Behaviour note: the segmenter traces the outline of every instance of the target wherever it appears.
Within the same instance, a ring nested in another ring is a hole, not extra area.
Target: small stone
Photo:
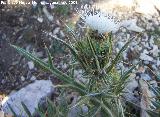
[[[61,30],[60,33],[61,37],[64,38],[65,36],[64,32]]]
[[[21,81],[25,81],[25,77],[23,76],[21,76]]]
[[[160,61],[158,57],[157,64],[158,68],[160,65]]]
[[[31,46],[32,45],[28,45],[26,48],[26,52],[27,50],[29,53]]]
[[[122,22],[122,26],[123,26],[129,30],[137,32],[143,32],[144,30],[144,29],[138,26],[137,27],[136,21],[137,23],[137,19],[132,19],[130,20],[126,20]]]
[[[67,64],[65,63],[62,65],[62,69],[66,69],[67,68]]]
[[[124,60],[125,60],[129,59],[127,57],[127,53],[125,52],[123,52],[123,56]]]
[[[143,48],[139,46],[137,47],[138,51],[141,51],[142,49]]]
[[[149,41],[150,45],[153,45],[154,43],[154,37],[152,35]]]
[[[152,57],[146,54],[150,53],[145,49],[143,52],[143,53],[140,54],[140,59],[143,60],[149,61],[153,61],[153,57]]]
[[[154,23],[156,24],[154,25],[157,25],[158,27],[159,23],[156,19]]]
[[[4,84],[6,83],[6,80],[4,79],[2,79],[1,83]]]
[[[121,49],[116,48],[116,49],[117,54],[120,50]]]
[[[74,73],[74,77],[78,78],[82,78],[83,71],[81,70],[75,70]]]
[[[123,27],[122,32],[126,32],[127,30],[124,28]]]
[[[56,24],[58,25],[62,25],[61,24],[59,20],[56,20]]]
[[[147,74],[143,73],[142,73],[141,76],[142,79],[146,81],[149,81],[153,79]]]
[[[35,81],[36,79],[35,75],[34,77],[33,75],[30,79],[31,81]]]
[[[148,65],[149,63],[149,61],[145,60],[144,59],[144,64]]]
[[[143,67],[141,67],[137,70],[141,73],[144,73],[145,72],[145,68]]]
[[[38,17],[37,19],[41,24],[43,22],[43,18],[42,17]]]
[[[48,58],[44,58],[42,59],[44,62],[48,62]]]
[[[152,68],[155,70],[158,70],[155,64],[152,64]]]
[[[130,34],[127,34],[127,39],[130,39]]]
[[[19,62],[20,61],[16,61],[12,62],[12,64],[13,66],[18,64]]]
[[[24,18],[23,20],[23,17],[20,17],[19,20],[21,22],[23,22]]]
[[[119,41],[117,44],[118,49],[120,50],[125,44],[124,42]]]
[[[143,52],[145,54],[149,54],[149,53],[145,48]]]
[[[41,51],[39,52],[37,52],[35,53],[36,57],[41,58],[39,57],[43,57],[43,52]]]
[[[142,38],[142,41],[148,41],[148,34],[146,33],[145,32]]]
[[[40,1],[41,5],[46,5],[46,1],[41,1],[41,3]]]
[[[56,8],[55,7],[54,4],[51,4],[50,7],[52,9]]]
[[[58,27],[54,29],[53,34],[55,35],[59,33],[60,29],[60,27]]]
[[[28,66],[30,70],[34,69],[34,65],[33,61],[29,61],[28,64]]]
[[[157,45],[153,45],[153,48],[150,52],[154,55],[152,56],[157,57],[160,51],[159,50]]]
[[[33,1],[32,2],[33,7],[36,7],[37,6],[37,2]]]
[[[121,70],[125,70],[125,68],[122,62],[120,63],[119,63],[117,67]]]
[[[86,106],[82,106],[82,111],[84,114],[88,112],[88,107]]]
[[[158,87],[157,81],[153,80],[149,82],[151,86],[152,85],[155,89],[155,87]]]

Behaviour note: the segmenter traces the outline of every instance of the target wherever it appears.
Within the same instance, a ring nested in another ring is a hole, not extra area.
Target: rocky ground
[[[127,49],[123,54],[123,60],[117,65],[117,69],[121,69],[126,70],[130,67],[135,64],[140,60],[143,60],[134,72],[134,74],[138,72],[142,74],[140,75],[143,79],[156,85],[159,81],[160,61],[160,20],[160,2],[157,0],[155,2],[139,0],[124,0],[124,2],[117,0],[105,0],[101,1],[97,0],[96,2],[90,1],[91,2],[82,1],[77,5],[62,7],[49,6],[43,7],[40,5],[37,7],[26,5],[19,6],[17,7],[9,5],[1,5],[0,8],[0,94],[0,98],[8,94],[14,90],[18,90],[32,82],[38,79],[51,79],[54,84],[61,83],[51,74],[43,71],[31,61],[29,61],[25,58],[17,53],[9,44],[14,44],[24,48],[29,51],[33,53],[37,56],[45,61],[47,58],[46,53],[44,49],[44,43],[50,48],[51,52],[54,57],[55,65],[61,69],[65,72],[67,72],[68,66],[67,67],[69,53],[64,47],[55,41],[50,37],[46,36],[42,31],[52,32],[52,34],[63,39],[67,39],[67,29],[64,24],[64,22],[72,28],[76,22],[77,17],[73,12],[77,7],[79,8],[80,4],[86,4],[84,3],[94,4],[104,11],[110,12],[111,13],[121,20],[136,19],[137,25],[141,27],[145,30],[138,38],[133,39],[130,45]],[[126,42],[138,33],[122,28],[114,35],[115,52],[118,52]],[[81,75],[81,70],[76,72],[78,79]]]
[[[50,47],[52,54],[54,53],[55,63],[58,67],[58,63],[65,57],[61,54],[65,52],[62,45],[53,40],[45,35],[42,31],[46,31],[51,32],[59,37],[63,39],[66,37],[64,33],[66,29],[65,30],[64,25],[61,20],[66,20],[65,18],[69,15],[71,16],[70,10],[72,10],[72,7],[68,8],[68,7],[64,8],[64,9],[69,11],[65,11],[66,13],[62,15],[63,11],[63,8],[61,11],[61,8],[53,9],[50,7],[45,7],[43,10],[41,5],[36,8],[29,6],[25,5],[14,7],[16,6],[4,5],[0,10],[1,10],[0,15],[0,51],[0,78],[0,92],[1,94],[5,93],[5,94],[10,92],[12,90],[18,89],[31,82],[37,79],[46,79],[51,78],[52,80],[52,76],[47,73],[42,72],[42,71],[37,68],[32,61],[27,60],[16,52],[13,48],[11,48],[9,44],[14,44],[22,47],[33,53],[38,57],[42,59],[46,60],[47,58],[44,48],[44,43],[49,47]],[[59,67],[63,67],[63,63],[62,62],[59,66]],[[64,66],[65,68],[65,63]]]
[[[69,60],[68,52],[63,45],[60,44],[56,41],[44,34],[43,31],[50,32],[58,37],[62,39],[67,39],[67,29],[65,24],[72,26],[76,22],[72,19],[73,15],[74,9],[80,6],[79,4],[67,5],[69,6],[63,5],[51,6],[49,5],[44,7],[40,2],[36,7],[29,5],[13,5],[9,4],[5,5],[0,4],[0,103],[7,95],[17,91],[31,83],[37,80],[43,79],[44,80],[51,80],[54,85],[61,82],[55,78],[55,76],[45,71],[41,70],[38,66],[33,63],[33,61],[29,61],[25,58],[19,54],[9,45],[12,44],[22,47],[47,62],[47,56],[46,52],[44,48],[44,44],[49,48],[51,53],[54,58],[54,63],[56,67],[60,69],[64,72],[67,72],[68,68],[67,64]],[[36,1],[38,4],[38,0]]]

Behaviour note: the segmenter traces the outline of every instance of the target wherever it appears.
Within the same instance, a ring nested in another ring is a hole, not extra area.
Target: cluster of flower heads
[[[98,32],[99,33],[114,32],[118,31],[121,26],[121,22],[115,17],[108,13],[101,12],[100,9],[96,9],[95,7],[88,6],[86,5],[82,7],[80,11],[77,12],[81,15],[80,16],[85,23],[87,25],[94,30],[97,30]]]

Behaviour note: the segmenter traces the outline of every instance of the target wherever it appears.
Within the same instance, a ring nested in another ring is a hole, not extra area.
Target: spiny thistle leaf
[[[159,113],[152,111],[148,110],[147,113],[152,117],[159,117],[160,115],[160,113]]]
[[[126,49],[128,46],[130,44],[131,40],[127,42],[121,49],[118,53],[115,58],[111,63],[111,64],[107,69],[106,73],[107,71],[107,73],[111,71],[114,66],[116,65],[120,58],[120,56],[121,56],[123,51],[126,50]]]
[[[92,42],[88,37],[87,39],[88,43],[91,50],[93,56],[94,56],[97,68],[100,73],[100,65],[98,59],[96,55],[95,47],[94,47]]]
[[[71,87],[77,90],[83,94],[85,94],[85,89],[84,85],[81,84],[76,82],[77,81],[72,80],[74,79],[70,77],[66,74],[65,74],[53,66],[52,67],[51,69],[50,66],[50,65],[44,62],[40,59],[36,57],[32,54],[21,48],[14,45],[10,45],[18,51],[18,52],[22,54],[28,58],[32,60],[43,68],[44,68],[52,73],[57,76],[57,78],[64,82],[65,83],[70,84]]]
[[[51,69],[55,68],[54,67],[51,54],[49,51],[49,49],[45,46],[48,56],[48,64]]]
[[[10,45],[13,47],[19,52],[28,58],[32,60],[39,65],[47,70],[51,71],[53,73],[58,76],[60,76],[58,78],[63,81],[66,82],[72,82],[70,77],[68,77],[68,76],[57,69],[55,67],[51,69],[48,64],[44,62],[40,59],[36,57],[32,54],[21,48],[14,45]]]
[[[47,99],[47,105],[48,103],[47,108],[47,113],[48,117],[51,117],[57,112],[56,107],[51,100]]]

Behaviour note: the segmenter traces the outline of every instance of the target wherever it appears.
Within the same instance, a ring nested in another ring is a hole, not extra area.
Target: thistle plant
[[[91,22],[89,20],[92,22],[92,18],[96,18],[93,16],[101,14],[102,15],[98,16],[100,21],[96,21],[99,22],[105,23],[105,27],[101,27],[100,23],[96,24],[98,25],[97,27],[95,23],[93,27],[91,23],[87,24],[93,29],[87,33],[85,37],[79,39],[75,34],[73,30],[70,30],[73,36],[74,43],[70,44],[59,38],[53,35],[48,34],[59,42],[63,44],[70,50],[73,57],[73,62],[71,73],[66,74],[61,71],[54,66],[51,55],[48,48],[46,46],[46,50],[48,54],[48,62],[46,63],[32,54],[21,48],[14,45],[10,45],[14,48],[20,53],[33,61],[44,69],[49,71],[54,74],[57,78],[63,82],[63,84],[56,87],[62,87],[69,88],[79,93],[79,98],[74,106],[68,105],[68,108],[72,109],[74,107],[85,105],[87,106],[89,110],[86,114],[80,116],[91,117],[97,116],[104,117],[125,117],[126,110],[125,109],[125,104],[123,101],[123,90],[125,86],[127,78],[128,78],[132,70],[136,65],[132,67],[127,71],[120,73],[118,73],[115,67],[118,62],[120,61],[122,52],[126,49],[130,42],[130,41],[125,44],[119,52],[118,54],[114,55],[112,51],[113,47],[112,39],[113,41],[112,31],[118,30],[117,24],[114,25],[115,21],[111,18],[106,20],[103,14],[98,11],[89,11],[85,17],[87,22]],[[83,71],[83,78],[86,79],[86,82],[82,82],[76,79],[73,74],[74,69],[77,62],[79,66]],[[97,36],[93,36],[92,34],[96,34],[96,30],[98,30]],[[107,32],[107,35],[103,35],[104,32]],[[111,25],[114,27],[107,27]],[[90,15],[94,17],[90,18]]]

